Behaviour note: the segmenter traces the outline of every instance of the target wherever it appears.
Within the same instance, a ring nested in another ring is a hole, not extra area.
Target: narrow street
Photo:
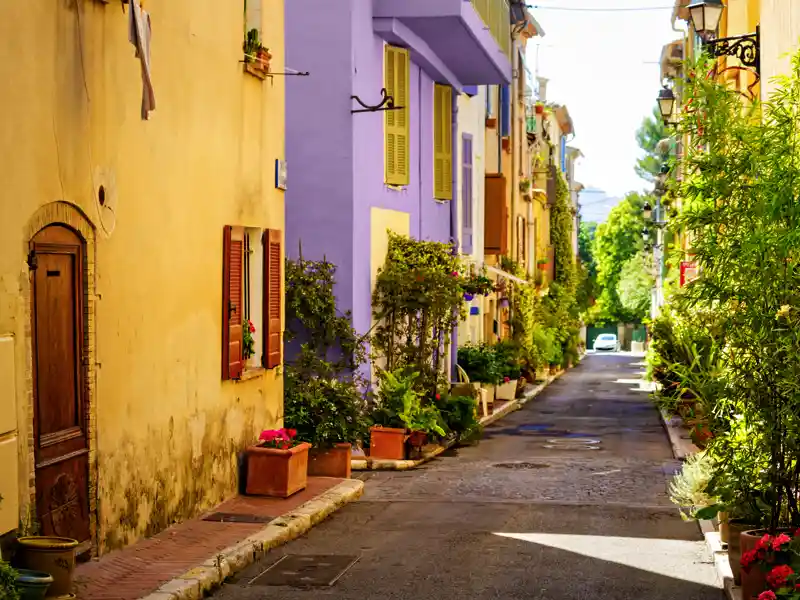
[[[461,448],[415,472],[365,473],[366,491],[362,500],[346,507],[304,538],[273,552],[235,578],[215,595],[222,599],[280,598],[284,600],[331,598],[343,600],[430,598],[439,599],[510,599],[709,600],[723,597],[714,569],[696,524],[682,521],[666,495],[666,482],[677,466],[656,412],[638,383],[642,358],[620,355],[590,355],[528,405],[485,431],[484,439],[476,446]],[[263,576],[259,576],[285,555],[313,556],[302,569],[308,589],[280,585],[282,576],[297,577],[298,569],[288,556]],[[331,581],[348,566],[331,587],[319,587],[319,581]]]

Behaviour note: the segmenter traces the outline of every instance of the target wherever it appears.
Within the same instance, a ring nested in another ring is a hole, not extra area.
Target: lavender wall
[[[410,185],[400,191],[388,188],[384,183],[384,113],[350,114],[352,94],[369,104],[377,103],[383,83],[384,41],[372,32],[373,0],[291,0],[286,3],[286,30],[287,66],[312,72],[310,78],[290,78],[287,82],[287,156],[290,176],[286,200],[287,253],[297,255],[297,240],[302,239],[304,256],[319,259],[324,254],[339,267],[337,294],[340,309],[352,309],[356,330],[366,332],[371,325],[370,219],[372,206],[406,212],[410,214],[411,234],[421,239],[449,241],[451,205],[433,200],[433,80],[413,62],[410,71]]]
[[[349,1],[291,0],[285,4],[286,64],[291,68],[311,72],[309,77],[287,77],[286,120],[286,148],[289,176],[285,207],[286,215],[286,251],[288,256],[297,257],[298,242],[302,241],[304,258],[319,259],[325,256],[338,267],[336,292],[340,308],[345,311],[353,307],[352,279],[353,235],[353,134],[351,126],[351,25]]]
[[[410,184],[401,190],[388,188],[384,183],[384,116],[380,114],[356,115],[353,126],[355,197],[354,234],[356,241],[353,270],[354,276],[354,312],[355,324],[359,331],[366,331],[371,325],[370,210],[372,206],[410,213],[411,235],[421,239],[447,241],[450,236],[450,203],[436,202],[433,197],[433,80],[412,61],[410,72],[410,154],[409,158]],[[384,41],[372,31],[372,0],[354,0],[353,23],[354,38],[353,43],[354,69],[353,94],[364,98],[377,99],[383,84]]]

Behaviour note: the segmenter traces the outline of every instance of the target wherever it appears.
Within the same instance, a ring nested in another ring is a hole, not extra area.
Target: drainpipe
[[[512,69],[512,80],[509,91],[510,97],[511,126],[509,131],[511,148],[511,186],[511,204],[510,208],[511,222],[511,234],[509,237],[512,243],[509,249],[510,256],[513,257],[513,249],[519,247],[519,240],[515,238],[517,234],[516,219],[517,221],[516,204],[519,186],[519,172],[518,165],[519,151],[518,147],[519,137],[517,134],[518,127],[517,116],[518,89],[520,73],[515,80]],[[516,56],[515,42],[512,38],[512,55]]]
[[[451,128],[452,134],[451,138],[452,142],[451,151],[452,161],[452,196],[450,202],[450,238],[456,251],[460,251],[458,220],[458,170],[462,161],[458,160],[461,146],[459,137],[458,120],[458,97],[460,92],[454,88],[452,96],[452,121]],[[450,343],[450,371],[451,381],[456,381],[456,372],[458,337],[458,325],[453,328]]]

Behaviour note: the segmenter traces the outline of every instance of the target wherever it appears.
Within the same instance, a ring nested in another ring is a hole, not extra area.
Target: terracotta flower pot
[[[331,477],[342,478],[346,479],[351,477],[351,462],[352,448],[350,443],[337,443],[333,447],[324,449],[318,448],[312,448],[309,452],[308,475],[312,476]]]
[[[737,585],[741,585],[741,567],[740,563],[742,551],[740,543],[740,533],[753,529],[753,524],[747,523],[739,519],[730,519],[728,522],[728,556],[731,569],[734,576],[734,580]]]
[[[719,512],[718,516],[719,526],[720,539],[723,544],[728,544],[730,537],[730,530],[728,513],[724,512]]]
[[[375,426],[370,429],[370,451],[369,456],[373,458],[395,460],[402,460],[406,458],[406,450],[405,443],[407,435],[405,429]]]
[[[54,581],[53,577],[49,573],[25,569],[18,569],[15,582],[20,595],[20,600],[40,600],[45,598],[47,591]]]
[[[487,128],[494,129],[497,127],[497,119],[493,117],[487,117],[486,120],[485,124]]]
[[[426,432],[422,431],[412,431],[408,437],[408,442],[411,447],[415,449],[421,449],[427,442],[428,437]]]
[[[48,590],[49,596],[64,596],[72,593],[72,583],[75,566],[75,555],[78,542],[73,539],[57,537],[37,536],[19,538],[17,542],[20,547],[20,562],[23,567],[30,570],[47,573],[52,576],[53,580]]]
[[[747,571],[741,569],[740,575],[741,579],[742,597],[743,600],[750,600],[756,597],[767,588],[766,579],[766,575],[759,565],[754,565]],[[762,529],[761,529],[740,532],[740,546],[742,554],[754,549],[758,541],[766,532]]]
[[[308,454],[311,445],[307,443],[301,443],[289,449],[268,448],[260,446],[252,446],[246,449],[247,459],[247,483],[246,490],[248,495],[267,496],[286,498],[306,488],[307,484]]]

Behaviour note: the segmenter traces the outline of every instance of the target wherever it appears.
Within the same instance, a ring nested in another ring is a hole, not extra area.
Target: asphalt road
[[[638,380],[643,367],[632,355],[592,354],[528,405],[487,430],[480,444],[459,449],[415,472],[363,473],[367,488],[361,501],[346,507],[304,537],[266,556],[217,593],[217,599],[252,600],[270,598],[285,600],[497,599],[510,600],[720,600],[723,595],[696,524],[683,522],[666,497],[666,481],[678,465],[656,414]],[[300,579],[307,584],[336,579],[334,585],[303,588],[262,584],[272,576]]]

